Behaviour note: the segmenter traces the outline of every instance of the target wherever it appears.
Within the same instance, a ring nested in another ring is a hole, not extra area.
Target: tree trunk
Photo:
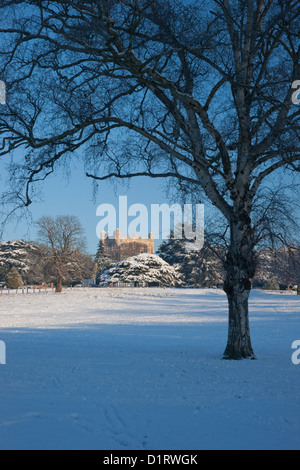
[[[245,358],[255,358],[251,343],[249,320],[249,309],[248,305],[251,288],[251,279],[255,273],[254,247],[251,223],[247,215],[245,218],[239,217],[239,220],[231,224],[231,244],[225,261],[226,278],[224,288],[227,295],[229,306],[229,316],[228,339],[227,346],[224,355],[224,359],[228,359],[237,360]]]
[[[57,278],[56,289],[56,293],[61,293],[62,291],[62,283],[63,279],[61,275],[58,275]]]
[[[250,292],[242,283],[238,285],[238,281],[229,288],[227,287],[227,293],[229,308],[228,342],[224,354],[224,359],[234,359],[236,360],[246,358],[255,358],[253,349],[251,343],[249,319],[249,312],[248,303]]]

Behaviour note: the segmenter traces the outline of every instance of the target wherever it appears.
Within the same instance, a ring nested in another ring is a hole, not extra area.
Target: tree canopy
[[[230,236],[225,264],[226,276],[224,287],[229,303],[229,336],[224,358],[253,357],[248,318],[248,302],[255,265],[254,249],[256,242],[255,226],[262,227],[259,219],[253,224],[252,216],[262,185],[277,171],[300,172],[300,109],[297,97],[300,74],[300,6],[298,0],[137,0],[3,0],[0,7],[0,32],[3,38],[0,49],[0,66],[7,89],[7,104],[0,109],[0,157],[18,151],[21,155],[10,167],[12,189],[2,199],[3,203],[11,202],[28,207],[34,198],[35,184],[42,181],[55,170],[59,163],[79,152],[84,156],[87,176],[97,181],[144,176],[155,178],[174,178],[181,190],[204,194],[222,214],[228,225]]]

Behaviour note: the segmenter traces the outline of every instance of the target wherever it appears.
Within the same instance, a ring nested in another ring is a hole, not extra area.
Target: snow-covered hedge
[[[171,286],[173,287],[182,285],[182,281],[180,275],[177,270],[159,257],[152,254],[140,254],[140,255],[129,258],[122,261],[103,272],[99,279],[99,285],[104,286],[109,284],[128,283],[135,283],[149,285]]]

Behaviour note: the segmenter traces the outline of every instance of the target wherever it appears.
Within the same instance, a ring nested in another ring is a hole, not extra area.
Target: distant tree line
[[[16,288],[22,285],[39,285],[43,283],[54,284],[57,292],[61,292],[63,284],[68,285],[80,283],[83,278],[91,278],[93,274],[94,266],[93,256],[87,254],[85,246],[84,232],[77,218],[72,216],[62,216],[58,217],[43,217],[37,221],[39,242],[15,241],[0,243],[0,283],[12,288]]]
[[[202,250],[191,251],[186,249],[185,239],[176,239],[174,232],[171,232],[170,239],[162,242],[157,251],[156,254],[172,266],[181,274],[182,284],[187,287],[200,287],[204,288],[223,287],[226,273],[224,266],[226,251],[226,246],[222,244],[214,244],[207,240],[204,244]],[[256,270],[252,282],[253,287],[268,289],[289,289],[300,284],[300,247],[294,246],[284,246],[275,248],[271,247],[256,250]],[[95,259],[95,263],[97,267],[97,284],[105,271],[109,270],[114,264],[113,260],[109,258],[109,253],[102,241],[100,239]]]
[[[82,279],[91,279],[97,272],[97,284],[102,274],[114,265],[104,244],[100,239],[95,257],[86,253],[85,248],[84,235],[78,220],[69,216],[54,218],[45,217],[39,220],[39,242],[32,242],[20,240],[4,242],[0,242],[0,284],[13,288],[28,285],[54,284],[59,292],[63,285],[81,283]],[[185,239],[177,240],[172,232],[169,240],[163,241],[157,251],[157,255],[177,270],[181,277],[183,286],[208,288],[217,287],[222,287],[225,279],[224,258],[227,248],[223,245],[213,245],[207,241],[201,251],[191,251],[186,249]],[[254,287],[269,289],[289,289],[300,284],[300,246],[283,246],[278,248],[270,247],[261,249],[256,251],[256,271],[252,281]]]

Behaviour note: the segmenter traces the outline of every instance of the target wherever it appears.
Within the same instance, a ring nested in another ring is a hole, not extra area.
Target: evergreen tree
[[[17,240],[12,241],[4,241],[0,242],[0,282],[6,282],[7,276],[13,266],[16,268],[21,276],[25,284],[38,284],[44,282],[45,280],[39,253],[43,248],[36,243],[31,241]]]
[[[105,286],[110,284],[125,283],[144,284],[150,287],[166,286],[169,287],[178,287],[182,285],[182,280],[180,274],[175,267],[173,267],[159,257],[153,254],[141,254],[136,256],[125,259],[116,264],[99,276],[99,282],[100,286]]]
[[[211,287],[223,284],[224,276],[224,270],[222,261],[222,257],[225,248],[220,247],[211,248],[207,242],[201,250],[189,251],[186,247],[186,239],[176,239],[173,231],[169,240],[162,243],[157,251],[157,253],[162,259],[178,269],[183,276],[186,285],[202,287]]]
[[[111,258],[110,257],[104,240],[100,239],[98,246],[97,252],[95,258],[95,264],[97,265],[97,269],[96,282],[98,285],[100,277],[103,272],[110,268],[113,263]]]
[[[163,241],[157,251],[157,255],[161,257],[164,261],[168,262],[172,266],[176,265],[183,266],[187,253],[185,246],[185,239],[176,239],[175,236],[174,231],[171,230],[170,239],[166,241]]]
[[[1,283],[6,282],[4,281],[8,278],[7,277],[9,270],[7,266],[3,265],[0,264],[0,281]]]
[[[14,266],[10,271],[7,277],[7,287],[11,289],[16,289],[23,285],[23,282],[21,277],[18,271]]]

